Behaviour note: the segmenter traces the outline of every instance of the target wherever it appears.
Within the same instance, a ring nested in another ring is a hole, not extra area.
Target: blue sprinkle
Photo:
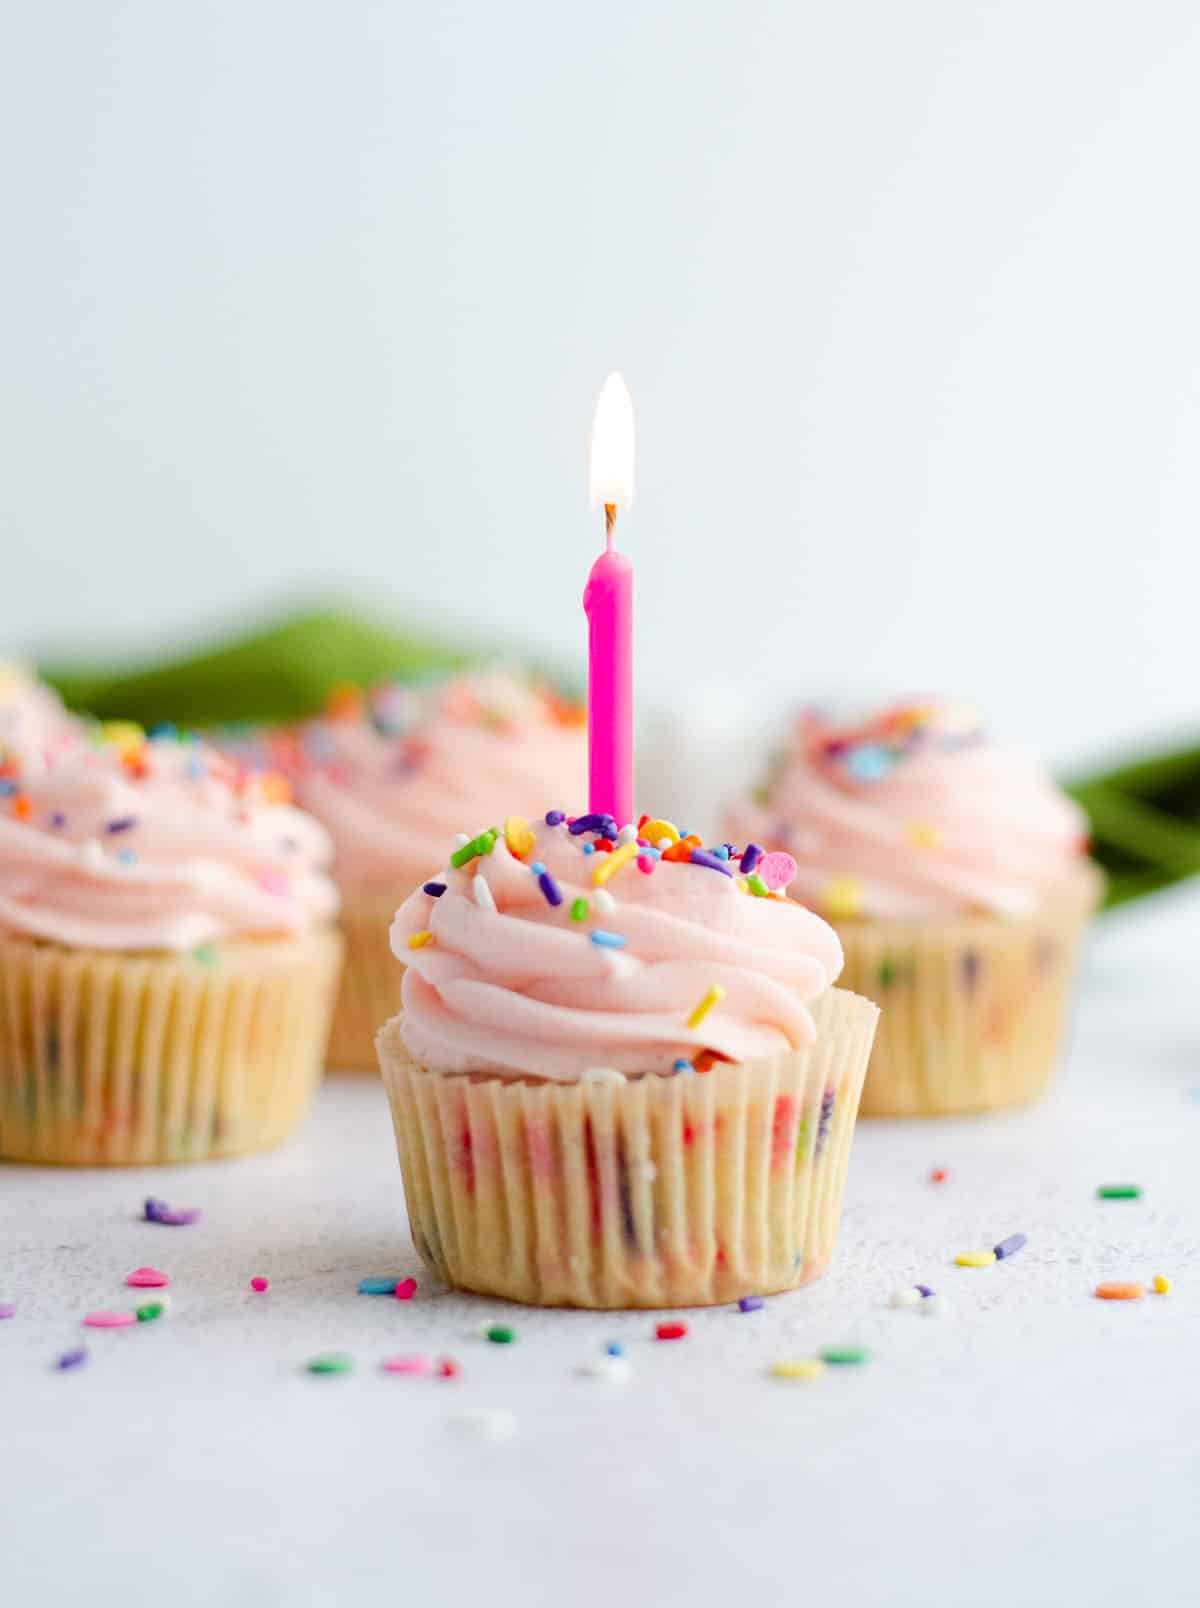
[[[368,1276],[360,1280],[357,1293],[371,1295],[393,1295],[396,1287],[403,1275],[398,1274],[389,1276]]]
[[[606,931],[601,929],[591,929],[590,940],[596,946],[613,949],[625,948],[627,940],[623,935]]]
[[[538,877],[538,885],[547,901],[551,906],[556,907],[562,905],[563,897],[561,890],[556,882],[548,872],[544,871]]]
[[[16,795],[19,790],[16,782],[6,778],[0,778],[0,797],[8,797]]]
[[[150,739],[177,739],[178,731],[174,722],[168,721],[162,721],[153,724],[149,728],[147,734]]]
[[[762,1310],[764,1303],[762,1296],[752,1295],[739,1299],[738,1305],[741,1312],[746,1313]]]
[[[115,818],[107,823],[105,829],[108,834],[118,834],[129,830],[135,827],[137,823],[137,818],[133,816]]]
[[[184,768],[184,773],[187,778],[193,780],[203,779],[207,774],[207,764],[203,759],[193,758],[188,760]]]
[[[430,881],[423,885],[423,892],[434,898],[440,898],[446,890],[446,884],[434,881]]]
[[[1021,1250],[1027,1242],[1027,1236],[1022,1233],[1015,1233],[994,1246],[993,1251],[998,1261],[1011,1257]]]
[[[852,750],[846,760],[847,768],[855,779],[868,782],[877,781],[886,776],[895,764],[895,756],[889,749],[880,745],[867,744]]]
[[[586,843],[582,846],[582,850],[585,855],[591,855],[595,853],[595,846],[591,843]]]
[[[625,1352],[625,1348],[622,1342],[616,1341],[609,1341],[605,1348],[606,1352],[609,1356],[618,1357],[623,1356]]]
[[[552,827],[559,825],[565,820],[565,813],[558,810],[551,810],[545,813],[545,824]]]
[[[688,1059],[681,1058],[674,1061],[673,1066],[673,1070],[676,1074],[689,1073],[694,1073],[695,1069],[692,1063]]]
[[[718,871],[728,877],[732,878],[732,871],[729,865],[714,852],[693,848],[690,857],[691,864]]]
[[[656,860],[661,860],[661,851],[655,847],[647,845],[638,847],[638,858],[647,857]]]
[[[535,878],[545,874],[546,870],[545,863],[538,861],[533,861],[530,866],[531,873]]]
[[[136,851],[129,849],[123,849],[117,853],[116,857],[119,862],[126,865],[133,865],[137,863],[138,857]]]
[[[723,861],[728,861],[730,858],[730,850],[728,846],[723,844],[719,846],[715,846],[711,852],[717,858]]]

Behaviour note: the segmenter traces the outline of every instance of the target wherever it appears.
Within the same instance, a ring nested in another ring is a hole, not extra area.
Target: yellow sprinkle
[[[861,914],[863,906],[863,890],[859,880],[852,876],[840,876],[827,883],[820,896],[821,907],[826,917],[833,920],[853,918]]]
[[[939,832],[934,827],[922,822],[910,822],[906,828],[906,835],[910,843],[915,847],[927,849],[935,849],[939,847],[941,840]]]
[[[535,848],[536,836],[528,821],[520,816],[508,816],[504,823],[504,835],[506,846],[511,854],[518,859],[523,859]]]
[[[956,1265],[975,1268],[989,1266],[995,1263],[997,1259],[994,1250],[986,1250],[961,1253],[955,1257]]]
[[[792,1379],[815,1379],[825,1372],[826,1364],[817,1358],[804,1358],[800,1359],[787,1359],[771,1363],[770,1372],[774,1377]]]
[[[646,823],[639,831],[638,835],[643,838],[650,844],[657,847],[663,838],[669,838],[672,843],[680,842],[680,833],[673,823],[663,820],[654,820]]]
[[[1158,1275],[1153,1278],[1152,1287],[1154,1293],[1165,1294],[1169,1293],[1172,1287],[1170,1279],[1162,1275]]]
[[[740,892],[744,893],[748,893],[748,881],[744,878],[736,879],[735,884]]]
[[[603,886],[618,871],[636,857],[640,850],[635,840],[620,846],[603,857],[603,862],[597,866],[593,873],[593,883],[598,886]]]
[[[136,722],[124,720],[109,720],[100,725],[100,734],[104,741],[115,746],[122,752],[141,747],[145,740],[145,732],[143,727]]]
[[[720,985],[714,984],[708,990],[692,1011],[687,1020],[688,1029],[694,1029],[698,1027],[713,1007],[725,998],[726,990]]]
[[[425,930],[413,934],[408,937],[407,943],[409,948],[414,950],[431,945],[433,941],[433,934],[431,930]]]

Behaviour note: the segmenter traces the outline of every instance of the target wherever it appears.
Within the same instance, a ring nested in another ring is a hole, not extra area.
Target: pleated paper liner
[[[863,1116],[943,1115],[987,1110],[1031,1102],[1044,1091],[1058,1060],[1082,934],[1103,893],[1103,878],[1087,864],[1039,910],[1023,921],[982,915],[942,922],[865,920],[835,923],[846,957],[840,983],[880,1004],[882,1015],[869,1066],[861,1107]]]
[[[388,877],[383,891],[344,890],[340,924],[346,943],[346,958],[331,1027],[326,1061],[331,1070],[378,1073],[379,1063],[374,1041],[382,1025],[399,1011],[403,965],[390,950],[389,931],[399,905],[424,878],[415,872],[411,879]]]
[[[340,936],[331,929],[292,938],[228,943],[190,954],[127,954],[71,949],[21,938],[0,939],[0,1158],[77,1165],[126,1165],[198,1160],[267,1148],[283,1140],[306,1114],[320,1077],[342,946]]]
[[[436,1074],[412,1062],[403,1046],[398,1016],[379,1034],[379,1052],[393,1113],[414,1244],[443,1282],[532,1305],[614,1308],[704,1305],[790,1289],[818,1277],[833,1251],[857,1107],[878,1011],[869,1001],[832,989],[813,1005],[819,1037],[812,1047],[738,1065],[718,1063],[709,1074],[643,1077],[615,1085],[585,1081],[575,1084]]]

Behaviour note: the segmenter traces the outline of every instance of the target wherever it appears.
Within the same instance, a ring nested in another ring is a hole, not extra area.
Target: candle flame
[[[596,404],[591,440],[590,459],[590,499],[593,508],[628,508],[632,503],[634,490],[635,434],[632,401],[627,386],[619,373],[612,373],[605,381]]]

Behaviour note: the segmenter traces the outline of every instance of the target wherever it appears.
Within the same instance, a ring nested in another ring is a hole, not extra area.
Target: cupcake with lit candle
[[[872,1003],[832,987],[843,962],[837,935],[822,919],[783,897],[789,861],[778,854],[763,876],[743,877],[728,844],[708,848],[662,819],[620,829],[611,817],[549,811],[534,824],[515,816],[460,842],[399,909],[390,937],[404,969],[401,1012],[379,1035],[379,1052],[392,1108],[414,1242],[431,1269],[455,1286],[533,1304],[607,1308],[707,1304],[787,1290],[818,1276],[832,1253],[860,1091],[878,1012]]]
[[[333,843],[348,955],[329,1042],[328,1065],[339,1070],[377,1070],[375,1034],[398,1009],[401,971],[388,945],[388,930],[398,904],[427,874],[457,832],[478,822],[499,822],[511,808],[533,809],[551,787],[576,797],[585,785],[587,749],[582,710],[530,676],[494,666],[423,686],[389,681],[362,694],[351,688],[335,692],[323,717],[273,737],[258,751],[288,774],[298,802],[324,825]]]
[[[759,791],[728,811],[726,830],[755,844],[789,852],[798,866],[790,892],[834,924],[845,948],[845,985],[879,1002],[883,1012],[863,1099],[863,1114],[938,1114],[993,1108],[1032,1100],[1042,1091],[1057,1059],[1080,938],[1103,890],[1100,875],[1087,857],[1086,819],[1030,755],[989,741],[974,713],[930,700],[889,708],[859,724],[839,726],[807,713]]]
[[[188,1161],[264,1148],[284,1138],[306,1112],[320,1072],[341,951],[335,926],[337,892],[324,869],[332,853],[325,830],[286,801],[286,784],[274,776],[248,777],[205,746],[171,737],[150,740],[124,723],[29,761],[17,745],[3,751],[6,794],[0,801],[0,1158],[85,1165]]]

